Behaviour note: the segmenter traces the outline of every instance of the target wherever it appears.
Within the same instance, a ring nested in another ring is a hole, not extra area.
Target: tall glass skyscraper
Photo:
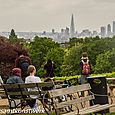
[[[72,13],[71,21],[70,32],[70,36],[72,39],[75,35],[75,31],[74,22],[74,18]]]

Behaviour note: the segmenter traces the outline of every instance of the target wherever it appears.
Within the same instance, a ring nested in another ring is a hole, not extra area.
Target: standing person
[[[56,67],[54,63],[53,63],[51,59],[48,59],[47,63],[44,65],[44,70],[45,68],[46,72],[45,78],[51,77],[49,78],[55,77],[54,71]]]
[[[86,52],[85,51],[82,55],[80,64],[81,68],[81,75],[80,80],[80,84],[83,84],[87,82],[87,77],[89,77],[91,73],[91,66],[88,56]]]
[[[18,53],[18,58],[16,58],[15,63],[15,67],[20,68],[22,72],[21,76],[23,80],[24,82],[25,80],[25,79],[28,75],[28,66],[31,65],[31,61],[29,57],[30,56],[25,56],[25,55],[19,52]]]
[[[28,68],[29,76],[25,78],[25,83],[37,83],[41,82],[41,79],[39,77],[35,76],[36,72],[36,68],[32,65],[31,66],[30,64]],[[30,102],[33,106],[33,109],[37,109],[37,105],[38,107],[36,100],[37,96],[31,95],[29,96],[34,99],[32,100],[34,101]],[[33,91],[34,90],[34,91],[38,90],[36,86],[34,89],[32,88],[29,88],[28,91],[32,91],[31,90]]]

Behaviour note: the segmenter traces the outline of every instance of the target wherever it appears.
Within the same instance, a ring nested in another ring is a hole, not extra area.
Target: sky
[[[46,31],[50,32],[53,28],[55,31],[60,32],[62,28],[70,27],[71,17],[72,13],[74,15],[75,29],[79,32],[85,29],[95,30],[99,31],[101,26],[107,26],[107,24],[111,24],[111,26],[114,20],[115,22],[115,0],[0,0],[0,31],[11,31],[11,29],[13,29],[17,32],[21,32],[25,31],[30,32],[41,32]]]

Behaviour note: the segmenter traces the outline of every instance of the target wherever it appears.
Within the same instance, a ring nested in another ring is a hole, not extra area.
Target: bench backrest
[[[42,94],[46,92],[42,91],[42,88],[47,87],[53,87],[53,83],[51,82],[42,82],[40,83],[31,83],[17,84],[3,84],[1,85],[4,89],[7,96],[8,97],[16,97],[14,96],[21,98],[26,98],[27,96],[34,95],[35,96],[36,94],[39,98],[41,92]],[[33,90],[27,91],[29,90],[27,89],[35,89]]]
[[[73,105],[80,104],[86,101],[93,100],[94,98],[94,94],[93,96],[90,92],[90,88],[91,90],[90,84],[85,84],[81,85],[73,86],[67,88],[57,89],[48,91],[48,93],[49,97],[53,99],[53,103],[55,108],[57,109],[68,106],[69,105]],[[62,101],[58,102],[56,98],[62,97],[60,96],[64,96],[66,97],[65,101]],[[80,97],[81,93],[82,92],[87,92],[87,95],[83,97]]]

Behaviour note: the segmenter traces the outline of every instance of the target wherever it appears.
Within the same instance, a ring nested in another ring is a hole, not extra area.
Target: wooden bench
[[[25,109],[23,108],[27,105],[24,105],[24,102],[28,100],[32,100],[33,99],[32,96],[37,96],[37,100],[38,98],[41,102],[43,104],[42,98],[44,94],[49,89],[47,88],[52,89],[50,88],[54,87],[52,82],[42,82],[40,83],[28,83],[24,84],[26,83],[22,84],[2,84],[1,86],[4,90],[9,103],[9,109],[11,109],[9,110],[18,108]],[[28,91],[29,88],[34,89],[36,90],[34,90]],[[44,105],[43,107],[45,107]]]
[[[95,113],[100,111],[105,110],[111,107],[115,106],[115,104],[109,104],[99,105],[101,104],[91,105],[90,103],[94,104],[93,103],[93,99],[94,101],[95,97],[93,93],[91,93],[90,88],[91,90],[90,84],[82,84],[84,85],[71,86],[71,87],[59,89],[49,90],[48,93],[49,98],[52,100],[53,108],[55,111],[56,115],[62,114],[63,115],[84,115],[92,113]],[[65,100],[59,101],[58,98],[63,96],[65,96]],[[81,96],[81,92],[83,92],[86,94],[83,96]],[[50,111],[49,114],[47,111],[48,115],[50,115]]]

